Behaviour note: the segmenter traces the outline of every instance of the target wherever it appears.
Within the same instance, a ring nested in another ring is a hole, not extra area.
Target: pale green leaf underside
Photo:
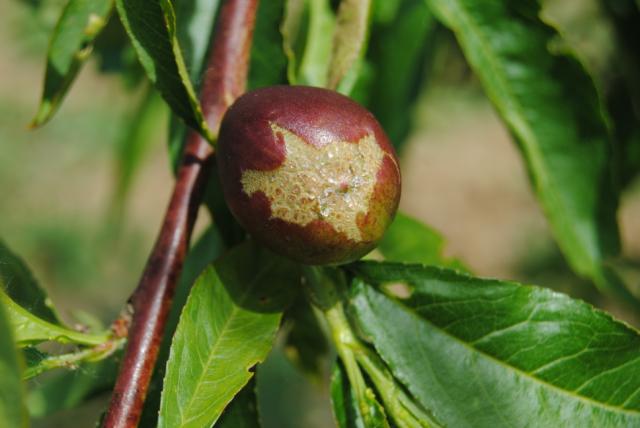
[[[49,322],[37,317],[24,308],[20,306],[9,297],[4,291],[0,290],[0,304],[2,304],[14,330],[14,338],[17,344],[21,346],[40,343],[46,341],[56,341],[62,343],[75,343],[89,345],[98,345],[106,342],[109,338],[109,333],[97,334],[91,334],[78,332]]]
[[[360,59],[362,59],[366,51],[369,28],[369,18],[371,10],[371,0],[342,0],[336,17],[336,23],[331,60],[329,67],[328,83],[328,87],[332,89],[336,89],[340,88],[342,93],[349,93],[351,88],[342,88],[341,83],[346,79],[348,74],[357,64]]]
[[[328,0],[286,0],[286,12],[281,27],[283,39],[283,50],[288,60],[288,79],[290,84],[306,85],[323,87],[327,85],[329,66],[332,54],[333,36],[335,24],[335,17]]]
[[[159,427],[196,427],[209,426],[217,420],[226,406],[254,374],[250,370],[264,359],[270,350],[281,319],[282,311],[268,306],[258,307],[269,299],[256,297],[256,293],[285,282],[282,278],[275,275],[288,271],[295,275],[288,264],[283,266],[280,260],[267,257],[256,264],[256,253],[251,244],[245,244],[230,253],[202,274],[194,286],[183,311],[174,337],[168,362],[160,408]]]
[[[494,280],[481,280],[450,271],[416,265],[360,263],[352,267],[354,273],[373,286],[356,281],[353,303],[361,326],[398,379],[403,382],[421,404],[433,412],[436,418],[448,427],[511,427],[528,426],[534,421],[537,426],[572,426],[627,427],[640,425],[640,338],[638,332],[585,304],[549,290]],[[400,300],[384,294],[380,285],[402,282],[413,291],[409,298]]]
[[[619,246],[615,214],[617,202],[609,171],[609,135],[596,89],[587,72],[572,55],[551,52],[551,45],[559,39],[558,33],[539,18],[540,6],[536,0],[514,0],[483,2],[475,0],[425,0],[437,17],[454,32],[470,64],[499,113],[518,142],[530,172],[537,195],[545,211],[559,245],[575,270],[580,274],[591,278],[601,286],[609,286],[602,270],[602,262],[605,257],[617,254]]]

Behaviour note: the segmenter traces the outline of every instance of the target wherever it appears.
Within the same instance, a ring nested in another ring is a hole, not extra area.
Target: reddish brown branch
[[[148,387],[157,357],[175,288],[181,270],[202,195],[204,184],[213,156],[213,148],[196,132],[189,132],[173,193],[157,241],[149,258],[140,282],[131,299],[133,310],[132,320],[128,335],[128,343],[107,414],[104,421],[104,428],[136,427],[139,421]],[[258,0],[227,0],[221,9],[201,93],[201,103],[210,128],[216,135],[224,112],[235,99],[244,92],[248,68],[250,49]]]

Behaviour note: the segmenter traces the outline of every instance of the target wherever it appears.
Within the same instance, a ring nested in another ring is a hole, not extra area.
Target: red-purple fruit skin
[[[303,86],[273,86],[252,91],[243,95],[229,108],[222,121],[218,140],[217,163],[225,199],[237,220],[257,240],[275,252],[305,264],[316,265],[345,263],[358,259],[373,249],[393,219],[398,206],[401,188],[401,179],[396,154],[381,126],[372,114],[351,99],[330,90]],[[271,171],[279,168],[285,160],[286,150],[281,139],[275,137],[271,127],[272,123],[297,135],[307,143],[319,147],[330,142],[344,141],[356,144],[362,137],[373,135],[384,156],[377,174],[377,179],[367,212],[357,215],[357,224],[363,239],[358,242],[335,230],[333,226],[320,218],[302,226],[272,216],[270,201],[264,193],[259,191],[247,196],[240,181],[245,170]]]

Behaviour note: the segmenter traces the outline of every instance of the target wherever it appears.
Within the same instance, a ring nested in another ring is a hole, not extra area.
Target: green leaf
[[[27,402],[29,412],[33,418],[41,418],[58,411],[75,407],[85,401],[102,393],[110,391],[113,387],[118,370],[119,362],[116,358],[110,358],[94,363],[82,363],[77,370],[60,372],[56,375],[38,380],[29,391]]]
[[[4,307],[7,316],[13,326],[16,343],[20,346],[25,346],[35,344],[46,341],[56,341],[62,343],[75,343],[89,345],[97,345],[105,343],[109,339],[110,333],[106,332],[102,334],[93,334],[83,333],[69,329],[59,325],[51,323],[35,316],[26,309],[20,306],[10,298],[7,294],[0,290],[0,304]]]
[[[373,16],[372,17],[375,22],[386,23],[390,22],[395,17],[400,6],[405,0],[373,0],[372,12]]]
[[[369,28],[371,7],[371,0],[342,0],[337,13],[332,52],[328,73],[327,87],[337,89],[343,93],[349,93],[355,80],[354,78],[348,79],[349,72],[358,73],[354,68],[363,57],[366,51]]]
[[[369,52],[367,56],[375,70],[374,77],[369,89],[367,102],[372,112],[380,122],[396,148],[401,150],[409,134],[413,116],[412,111],[420,93],[424,78],[425,70],[431,62],[436,51],[437,37],[440,28],[423,0],[406,0],[401,2],[395,14],[383,25],[374,26],[371,36]],[[389,1],[389,7],[393,2]]]
[[[299,65],[299,61],[303,54],[309,28],[309,1],[305,0],[285,0],[284,10],[284,14],[280,30],[282,37],[283,49],[288,61],[287,70],[287,79],[290,84],[296,84]]]
[[[369,425],[366,424],[360,412],[358,404],[348,380],[346,372],[342,364],[336,362],[331,379],[331,395],[334,417],[339,428],[358,428],[389,427],[385,412],[382,406],[377,400],[371,388],[366,389],[364,398],[368,407],[371,418]]]
[[[480,427],[520,426],[525,421],[535,421],[537,426],[637,426],[640,422],[640,338],[637,331],[584,303],[549,290],[502,281],[478,279],[452,271],[424,266],[369,262],[355,264],[349,268],[356,276],[353,289],[352,305],[360,327],[393,372],[422,406],[430,410],[445,426]],[[398,299],[387,285],[402,283],[411,292]]]
[[[63,99],[74,80],[82,65],[90,55],[93,47],[93,42],[100,33],[106,24],[113,8],[113,0],[69,0],[62,13],[57,23],[51,38],[48,51],[43,93],[39,109],[31,124],[32,127],[37,127],[48,121],[59,107]]]
[[[0,305],[0,423],[3,427],[10,428],[28,427],[28,418],[26,408],[24,402],[24,387],[21,380],[22,364],[14,344],[11,326],[8,319],[5,315],[2,305]]]
[[[357,427],[355,422],[357,419],[361,427],[362,423],[357,404],[354,401],[349,385],[346,373],[341,365],[335,364],[330,385],[333,414],[337,425],[340,428]]]
[[[443,254],[444,246],[444,240],[439,233],[416,220],[408,216],[401,213],[397,213],[395,218],[391,225],[386,232],[379,244],[378,249],[388,261],[392,261],[410,263],[416,263],[446,267],[461,268],[462,264],[458,261],[445,258]]]
[[[282,20],[284,0],[271,0],[259,2],[257,13],[250,59],[248,82],[249,89],[286,83],[286,58],[283,50],[282,39],[279,29]],[[215,15],[216,10],[207,4],[207,0],[191,0],[199,2],[197,8],[205,8],[205,19],[198,15],[186,13],[180,14],[181,9],[177,9],[178,29],[184,20],[183,27],[188,27],[189,31],[178,32],[180,46],[195,46],[185,58],[186,63],[194,81],[200,81],[207,54],[207,49],[213,28],[210,24]],[[172,164],[175,172],[181,159],[186,133],[186,127],[173,117],[170,126],[169,148]]]
[[[333,35],[335,24],[335,18],[329,0],[288,0],[286,6],[287,12],[281,28],[284,48],[288,61],[288,79],[290,84],[296,84],[323,87],[327,84],[329,65],[332,53]],[[295,16],[294,9],[302,9]]]
[[[602,267],[603,259],[617,254],[620,248],[616,218],[617,194],[613,187],[610,169],[610,140],[600,101],[592,80],[584,68],[565,46],[558,48],[559,34],[539,18],[540,6],[535,0],[514,0],[498,2],[479,2],[475,0],[425,0],[437,17],[454,32],[471,66],[479,78],[487,94],[518,143],[524,157],[536,192],[560,247],[574,270],[581,275],[590,278],[602,288],[616,288],[609,281]]]
[[[219,420],[215,425],[215,428],[260,428],[256,394],[255,377],[237,394],[229,405],[224,411]]]
[[[176,5],[176,36],[182,49],[185,64],[192,82],[194,82],[197,90],[200,86],[203,72],[218,10],[220,0],[180,0]],[[170,121],[169,142],[170,157],[175,171],[182,156],[183,145],[187,130],[186,125],[173,114]]]
[[[22,259],[15,254],[0,240],[0,286],[9,297],[32,314],[52,323],[60,323],[59,319],[50,300],[43,289],[39,287],[39,285]]]
[[[149,79],[156,87],[176,115],[182,118],[187,125],[197,130],[211,142],[215,139],[205,121],[192,83],[189,74],[177,36],[176,27],[176,15],[170,0],[117,0],[116,4],[120,18],[131,39],[140,61]]]
[[[191,80],[196,83],[196,87],[200,87],[200,80],[204,69],[208,51],[214,29],[215,19],[217,15],[220,4],[220,0],[180,0],[175,2],[176,28],[176,35],[178,42],[182,49],[183,57]]]
[[[285,0],[272,0],[259,2],[256,18],[253,41],[250,56],[250,62],[248,80],[248,89],[252,89],[286,83],[287,69],[287,58],[284,52],[282,35],[280,31],[280,27],[284,16],[284,6]]]
[[[179,324],[174,337],[168,362],[160,408],[159,427],[209,426],[214,423],[234,396],[253,377],[252,368],[263,360],[271,349],[280,321],[283,310],[290,300],[289,291],[290,287],[299,287],[299,273],[294,265],[257,247],[250,241],[231,251],[203,273],[194,286],[181,315]]]
[[[205,268],[217,258],[226,249],[215,226],[210,226],[191,247],[185,261],[180,277],[165,330],[156,365],[146,398],[142,416],[140,426],[157,426],[157,421],[164,378],[166,371],[166,362],[169,356],[172,339],[179,321],[180,315],[195,281]]]
[[[27,347],[22,350],[28,367],[24,370],[23,379],[29,379],[48,371],[61,368],[73,370],[78,369],[80,364],[84,362],[95,362],[106,359],[124,346],[125,340],[123,338],[112,341],[90,348],[85,348],[62,354],[54,355],[43,352],[34,347]]]

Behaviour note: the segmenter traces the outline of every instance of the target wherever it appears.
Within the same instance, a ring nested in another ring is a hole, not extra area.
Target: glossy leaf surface
[[[184,264],[177,287],[158,356],[158,361],[149,388],[140,424],[142,426],[157,426],[157,421],[166,369],[166,362],[169,356],[172,339],[178,324],[181,312],[187,300],[193,284],[206,267],[214,261],[225,249],[216,227],[212,226],[204,232],[190,249]]]
[[[355,264],[351,270],[357,277],[353,291],[353,306],[360,326],[395,375],[418,401],[446,426],[467,427],[525,426],[533,420],[539,426],[634,426],[640,423],[640,338],[637,331],[586,304],[549,290],[507,282],[479,279],[447,270],[414,265],[369,262]],[[401,283],[411,291],[398,299],[387,285]]]
[[[455,33],[467,60],[480,80],[487,94],[518,143],[528,167],[534,188],[546,214],[559,246],[576,272],[591,279],[604,288],[617,286],[609,282],[602,266],[603,260],[618,253],[619,243],[616,219],[617,196],[610,171],[610,139],[598,95],[590,76],[565,45],[560,47],[559,33],[540,19],[540,4],[532,0],[515,0],[488,2],[473,0],[425,0],[436,16]]]
[[[116,5],[122,22],[129,35],[148,77],[162,95],[175,114],[182,118],[187,125],[197,130],[210,140],[213,138],[211,132],[206,125],[178,40],[176,30],[176,18],[172,3],[168,0],[117,0]]]
[[[181,0],[175,4],[176,14],[176,35],[179,45],[182,49],[185,64],[191,80],[197,90],[200,86],[202,74],[204,69],[215,21],[220,4],[219,0]],[[175,170],[180,159],[187,128],[185,124],[173,113],[170,120],[169,143],[170,157]]]
[[[99,334],[93,334],[83,333],[54,324],[37,317],[24,308],[20,306],[15,302],[6,294],[0,290],[0,302],[4,307],[6,314],[12,325],[14,330],[14,339],[19,346],[23,346],[35,344],[46,341],[56,341],[62,343],[74,343],[90,345],[98,345],[107,341],[109,336],[109,333]]]
[[[194,286],[184,308],[174,337],[168,362],[160,408],[159,427],[209,426],[217,420],[226,406],[252,377],[252,368],[263,360],[271,349],[280,321],[282,313],[289,299],[287,289],[299,283],[299,276],[291,263],[276,257],[248,242],[231,251],[203,273]]]

